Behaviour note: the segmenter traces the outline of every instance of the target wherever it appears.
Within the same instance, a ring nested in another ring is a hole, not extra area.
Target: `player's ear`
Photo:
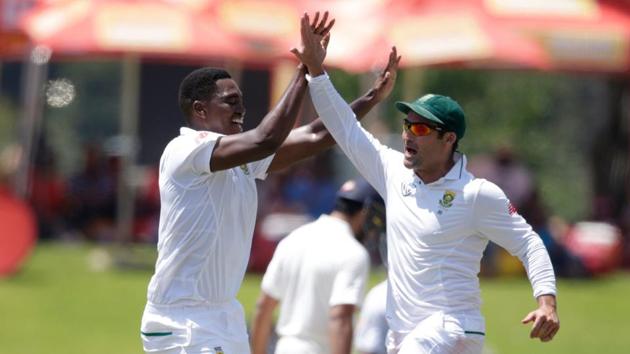
[[[456,142],[457,138],[456,134],[453,132],[447,132],[445,136],[446,140],[446,142],[453,144]]]
[[[192,104],[192,110],[193,116],[195,116],[198,118],[203,118],[207,115],[206,114],[207,111],[205,102],[197,100],[194,100]]]

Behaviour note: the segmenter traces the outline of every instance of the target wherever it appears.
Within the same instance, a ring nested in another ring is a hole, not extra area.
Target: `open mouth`
[[[233,125],[234,124],[239,125],[243,125],[244,121],[244,119],[241,115],[239,118],[236,118],[231,121]]]
[[[409,147],[405,146],[404,150],[406,155],[415,155],[417,152],[418,151],[414,149]]]

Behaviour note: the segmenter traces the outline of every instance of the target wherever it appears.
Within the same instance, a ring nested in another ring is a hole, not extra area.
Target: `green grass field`
[[[46,244],[38,247],[22,271],[12,278],[0,280],[0,354],[128,354],[142,352],[139,336],[139,323],[145,299],[146,289],[151,273],[149,269],[135,268],[128,270],[95,270],[104,264],[92,246]],[[620,273],[602,279],[586,281],[564,280],[559,281],[559,311],[561,319],[561,330],[553,342],[545,344],[528,339],[528,328],[519,322],[535,305],[528,282],[524,279],[495,279],[482,281],[483,310],[487,323],[486,352],[498,354],[539,353],[590,353],[630,353],[630,273]],[[239,296],[250,317],[258,292],[260,276],[250,275],[246,279]],[[152,249],[133,255],[140,260],[152,258]],[[372,275],[371,284],[375,284],[384,276],[381,272]]]

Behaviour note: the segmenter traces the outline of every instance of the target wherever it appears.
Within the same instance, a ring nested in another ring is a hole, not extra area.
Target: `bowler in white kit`
[[[148,353],[173,354],[211,353],[216,354],[250,354],[250,349],[243,309],[236,297],[243,279],[249,257],[258,202],[255,179],[263,179],[268,172],[276,171],[333,146],[334,142],[319,119],[300,127],[293,129],[307,87],[304,68],[300,65],[282,98],[254,129],[243,132],[245,111],[242,91],[225,70],[205,67],[194,71],[183,80],[179,92],[179,102],[187,126],[180,128],[180,134],[169,142],[160,158],[159,179],[161,207],[155,272],[148,286],[147,301],[141,321],[141,336],[144,351]],[[390,62],[369,91],[351,104],[358,118],[362,117],[391,92],[397,65],[390,54]],[[327,41],[327,35],[334,23],[326,13],[320,18],[318,13],[312,22],[304,24],[313,30],[320,43]]]

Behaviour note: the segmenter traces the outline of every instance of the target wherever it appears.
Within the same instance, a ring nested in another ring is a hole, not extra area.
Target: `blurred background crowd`
[[[621,0],[541,1],[452,0],[276,1],[168,0],[158,1],[0,0],[0,166],[3,204],[23,203],[34,218],[36,229],[31,229],[37,241],[72,241],[126,244],[156,243],[159,212],[158,163],[162,149],[184,123],[177,106],[177,85],[188,72],[202,65],[224,66],[237,79],[245,94],[246,129],[255,126],[281,94],[295,65],[287,49],[298,42],[298,16],[308,9],[329,9],[337,19],[327,60],[337,87],[349,101],[367,89],[386,58],[390,45],[396,45],[403,57],[397,86],[391,97],[372,112],[364,125],[391,146],[400,147],[401,117],[393,108],[393,101],[433,92],[452,96],[460,102],[467,113],[470,136],[459,149],[468,155],[471,172],[498,184],[545,241],[559,276],[586,277],[630,265],[630,5]],[[356,173],[339,150],[333,150],[273,176],[259,184],[259,214],[250,264],[251,270],[264,271],[278,241],[291,230],[331,210],[338,186]],[[490,246],[484,259],[483,274],[489,276],[522,272],[517,260]],[[314,119],[314,110],[306,99],[301,114],[301,123]],[[13,214],[4,212],[2,223],[9,223]],[[9,232],[17,240],[19,232]]]

